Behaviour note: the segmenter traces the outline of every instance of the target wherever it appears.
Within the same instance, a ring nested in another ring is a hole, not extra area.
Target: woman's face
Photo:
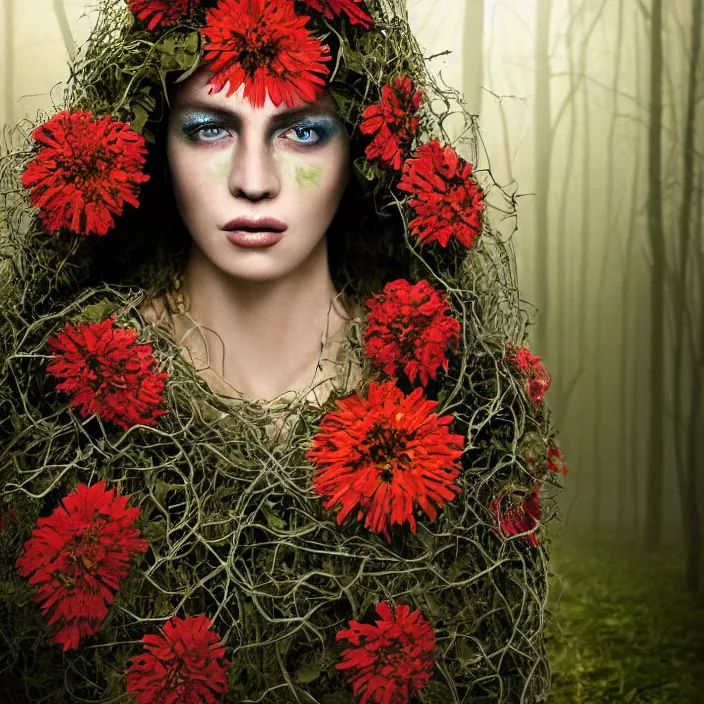
[[[255,108],[242,97],[243,87],[228,98],[225,90],[208,95],[210,71],[204,66],[175,90],[168,124],[167,153],[175,199],[181,216],[193,239],[193,243],[212,264],[233,277],[261,281],[279,278],[294,270],[326,245],[325,234],[335,214],[348,181],[349,167],[349,140],[331,97],[326,94],[315,103],[300,102],[290,109],[283,103],[275,107],[268,96],[263,107]],[[248,223],[232,223],[239,218],[249,219],[252,230],[270,228],[273,223],[256,223],[265,218],[275,220],[274,229],[284,229],[278,242],[263,246],[244,246],[261,241],[261,235],[250,234]]]

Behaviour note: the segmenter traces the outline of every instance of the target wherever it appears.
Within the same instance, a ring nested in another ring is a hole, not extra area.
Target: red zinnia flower
[[[339,410],[328,413],[320,423],[321,431],[314,436],[311,449],[306,454],[307,459],[317,465],[313,489],[328,500],[323,505],[326,510],[340,503],[342,507],[337,519],[338,525],[357,507],[357,519],[373,532],[382,532],[390,542],[388,526],[408,522],[412,531],[416,532],[415,505],[419,506],[433,521],[438,513],[431,500],[440,507],[461,491],[453,482],[460,473],[457,461],[463,452],[463,435],[449,434],[447,426],[454,420],[450,415],[439,417],[431,411],[438,402],[422,398],[422,389],[418,388],[406,397],[393,380],[383,383],[371,382],[367,400],[357,394],[338,401]]]
[[[129,128],[128,124],[113,120],[109,115],[97,120],[91,113],[83,111],[71,112],[67,110],[59,113],[32,131],[31,137],[41,145],[38,153],[28,164],[22,178],[23,187],[30,189],[29,198],[32,204],[40,209],[38,215],[51,233],[65,226],[79,234],[105,235],[114,224],[113,215],[121,215],[125,202],[138,206],[139,185],[150,178],[142,172],[146,151],[143,137]]]
[[[412,697],[423,690],[432,676],[435,662],[435,632],[418,609],[410,614],[408,605],[399,605],[394,614],[388,602],[381,602],[375,608],[381,618],[373,625],[362,624],[354,620],[349,621],[349,629],[337,633],[336,640],[347,639],[354,647],[349,647],[343,653],[343,662],[336,665],[339,670],[352,669],[348,677],[355,695],[362,695],[359,704],[365,704],[370,701],[379,704],[407,704]]]
[[[148,549],[148,541],[140,539],[140,529],[131,527],[140,515],[140,507],[126,508],[128,496],[115,495],[115,489],[105,490],[105,480],[90,487],[81,484],[63,499],[63,503],[48,518],[39,518],[31,538],[25,543],[24,552],[17,560],[18,572],[25,577],[30,576],[29,583],[40,586],[33,600],[41,604],[42,615],[50,614],[49,625],[58,624],[59,629],[51,641],[64,645],[64,651],[77,648],[80,638],[98,633],[119,588],[129,569],[129,561],[131,553],[144,552]]]
[[[114,328],[114,317],[98,323],[80,323],[76,328],[69,324],[55,336],[49,338],[48,345],[54,356],[46,371],[64,382],[57,385],[57,389],[72,394],[70,407],[79,407],[83,418],[95,413],[125,429],[137,424],[155,425],[158,417],[168,412],[156,407],[165,401],[161,394],[167,374],[154,372],[156,362],[153,356],[151,344],[134,344],[139,333],[133,329]]]
[[[492,503],[490,509],[495,516],[498,528],[492,527],[493,531],[502,538],[508,536],[515,535],[533,530],[537,526],[541,516],[540,495],[540,486],[538,482],[527,494],[510,490],[502,492]],[[537,532],[522,536],[525,541],[534,547],[538,547],[538,541]]]
[[[410,231],[423,242],[438,241],[444,248],[452,235],[467,247],[471,247],[481,230],[480,214],[484,208],[484,197],[480,188],[471,177],[473,167],[457,154],[451,146],[441,147],[436,139],[427,144],[421,145],[403,167],[403,175],[397,188],[412,193],[409,204],[418,215],[409,222]]]
[[[128,6],[133,14],[143,21],[149,20],[146,30],[151,31],[159,25],[163,27],[169,27],[178,24],[181,20],[191,16],[196,6],[200,4],[201,0],[128,0]]]
[[[340,15],[343,11],[348,15],[351,24],[361,24],[366,30],[372,26],[373,22],[372,18],[360,7],[361,0],[301,0],[312,8],[321,12],[328,19],[332,19],[334,15]]]
[[[225,647],[216,633],[209,630],[213,623],[204,615],[182,618],[175,617],[168,621],[159,635],[148,634],[143,637],[146,653],[132,658],[130,667],[127,672],[127,691],[133,695],[137,704],[216,704],[219,695],[228,691],[227,676],[231,662],[224,659]]]
[[[367,317],[367,327],[364,334],[366,355],[387,374],[394,375],[401,366],[412,383],[420,373],[421,384],[426,386],[429,376],[435,380],[438,366],[448,372],[448,359],[444,354],[449,345],[455,353],[459,344],[460,324],[456,319],[445,314],[451,310],[443,294],[432,287],[427,281],[423,280],[414,285],[401,278],[385,285],[383,294],[376,294],[365,302],[370,311]]]
[[[318,95],[324,91],[325,81],[323,77],[329,73],[329,68],[322,63],[330,60],[329,48],[304,28],[310,18],[296,14],[292,0],[221,0],[216,8],[208,11],[206,26],[200,31],[206,41],[204,60],[211,63],[211,70],[215,75],[209,80],[213,87],[210,92],[219,92],[229,80],[227,98],[244,83],[244,97],[249,99],[255,108],[265,104],[267,92],[273,104],[278,106],[283,100],[289,108],[298,100],[315,103]]]
[[[549,389],[551,382],[550,376],[541,361],[541,357],[536,356],[531,354],[527,348],[522,347],[516,352],[510,342],[508,345],[508,354],[509,358],[522,373],[526,378],[527,386],[529,395],[536,404],[540,404],[543,402],[545,393]]]
[[[365,155],[369,160],[378,158],[383,166],[389,166],[397,170],[401,169],[404,153],[410,145],[417,131],[418,121],[414,114],[418,109],[422,93],[417,89],[414,93],[411,79],[407,76],[396,79],[393,85],[386,84],[382,88],[382,101],[367,107],[363,113],[360,129],[363,134],[375,134],[373,140],[366,148]]]

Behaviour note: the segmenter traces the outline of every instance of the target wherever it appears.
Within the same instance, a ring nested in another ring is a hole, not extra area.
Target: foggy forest
[[[558,500],[560,517],[546,538],[553,564],[547,637],[555,704],[585,702],[704,702],[704,553],[702,537],[704,490],[704,90],[704,0],[407,0],[408,16],[432,70],[442,82],[458,90],[466,107],[477,116],[481,139],[473,167],[489,171],[501,195],[494,203],[507,214],[497,225],[515,247],[521,298],[531,312],[530,349],[541,357],[552,379],[546,398],[560,432],[559,445],[568,468]],[[68,63],[90,31],[90,0],[1,0],[0,122],[7,125],[56,110],[68,72]]]

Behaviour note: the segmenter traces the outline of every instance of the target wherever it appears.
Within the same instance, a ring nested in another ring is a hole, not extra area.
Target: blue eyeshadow
[[[306,128],[313,128],[320,132],[322,136],[332,136],[337,134],[344,129],[341,121],[329,116],[316,116],[318,117],[305,118],[291,125],[291,128],[295,127]]]
[[[343,123],[334,117],[326,115],[303,117],[298,120],[293,119],[289,124],[280,129],[286,130],[297,128],[306,128],[315,129],[321,137],[318,141],[310,144],[319,144],[340,133],[344,130]],[[216,114],[197,112],[188,112],[181,120],[181,131],[189,138],[194,138],[196,133],[201,129],[214,126],[221,127],[226,126],[227,120]]]
[[[203,113],[189,113],[182,119],[182,128],[184,132],[189,132],[205,124],[212,123],[217,120],[214,116]]]

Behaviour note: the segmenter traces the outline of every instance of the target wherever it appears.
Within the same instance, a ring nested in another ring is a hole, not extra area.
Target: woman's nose
[[[234,150],[229,179],[229,189],[233,196],[256,201],[273,197],[279,192],[280,183],[277,165],[273,157],[270,146],[263,140],[248,140],[241,136]]]

